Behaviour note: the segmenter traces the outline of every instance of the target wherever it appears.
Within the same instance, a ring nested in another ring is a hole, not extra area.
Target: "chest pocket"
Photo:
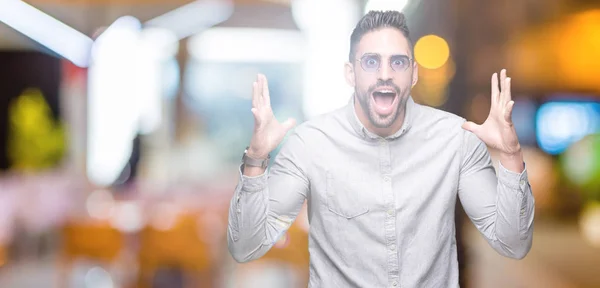
[[[346,177],[334,175],[330,172],[327,172],[326,196],[327,206],[330,211],[340,216],[350,219],[360,216],[369,212],[369,207],[365,199],[369,193],[367,186],[364,181],[358,180],[351,177]]]

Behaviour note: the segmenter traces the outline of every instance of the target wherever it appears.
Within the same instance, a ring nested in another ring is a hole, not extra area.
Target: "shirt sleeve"
[[[281,149],[270,168],[261,175],[254,177],[243,176],[240,165],[240,177],[230,204],[228,224],[228,247],[231,254],[237,262],[248,262],[259,258],[268,252],[281,235],[287,231],[299,213],[306,198],[309,190],[309,180],[307,176],[305,163],[307,155],[304,142],[300,134],[294,133],[283,143]]]
[[[462,151],[462,163],[460,174],[458,193],[462,205],[469,218],[491,246],[499,253],[504,256],[517,259],[523,259],[530,250],[532,243],[534,212],[534,199],[528,179],[526,165],[523,172],[517,173],[508,170],[499,163],[497,175],[492,164],[492,160],[485,144],[471,132],[465,130]]]

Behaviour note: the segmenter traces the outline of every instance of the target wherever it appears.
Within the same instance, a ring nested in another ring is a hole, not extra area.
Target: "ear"
[[[412,87],[413,87],[417,84],[418,80],[418,65],[416,61],[413,61],[413,68],[412,83]]]
[[[348,85],[352,87],[355,87],[356,83],[355,82],[355,74],[353,65],[349,62],[346,62],[345,65],[345,78]]]

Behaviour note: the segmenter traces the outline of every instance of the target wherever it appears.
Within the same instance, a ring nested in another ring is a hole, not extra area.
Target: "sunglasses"
[[[378,72],[381,67],[383,61],[381,55],[373,53],[368,53],[363,55],[360,59],[356,59],[360,62],[362,69],[366,72],[373,73]],[[398,72],[406,71],[411,64],[412,59],[405,55],[391,55],[389,64],[393,71]]]

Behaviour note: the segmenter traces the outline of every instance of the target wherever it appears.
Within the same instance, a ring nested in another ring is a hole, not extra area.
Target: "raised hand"
[[[267,158],[268,154],[276,148],[290,129],[294,127],[296,123],[294,119],[287,119],[285,122],[281,123],[276,119],[271,108],[270,97],[267,80],[264,75],[259,74],[256,81],[253,83],[252,106],[251,110],[254,116],[255,122],[254,129],[247,155],[252,158],[259,159],[263,159]]]
[[[500,91],[499,89],[497,73],[493,74],[491,82],[492,86],[491,95],[491,106],[489,115],[483,124],[479,125],[469,121],[463,124],[462,128],[472,132],[480,139],[489,146],[500,151],[506,155],[514,155],[519,154],[521,150],[516,131],[511,118],[514,102],[511,98],[511,79],[506,76],[506,70],[502,69],[500,77]]]

